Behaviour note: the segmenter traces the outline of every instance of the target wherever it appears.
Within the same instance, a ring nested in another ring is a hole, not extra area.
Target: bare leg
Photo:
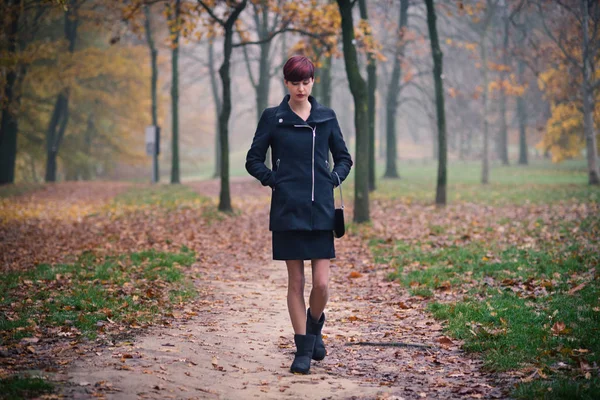
[[[309,301],[311,317],[316,321],[320,319],[328,300],[329,293],[328,288],[330,265],[330,259],[311,259],[312,269],[312,289],[310,295]]]
[[[303,260],[286,260],[286,262],[288,273],[288,284],[287,301],[288,309],[295,334],[306,335],[306,307],[304,297],[304,287],[305,283],[304,268],[304,264]]]

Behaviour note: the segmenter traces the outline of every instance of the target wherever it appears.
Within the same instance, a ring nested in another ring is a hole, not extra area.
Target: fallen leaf
[[[556,321],[554,324],[551,328],[552,333],[556,335],[558,335],[565,332],[566,327],[565,323]]]
[[[567,293],[571,295],[582,289],[587,285],[587,282],[584,282],[572,288]]]
[[[445,336],[443,336],[437,339],[437,340],[440,345],[445,346],[449,346],[453,344],[453,341],[449,338]]]

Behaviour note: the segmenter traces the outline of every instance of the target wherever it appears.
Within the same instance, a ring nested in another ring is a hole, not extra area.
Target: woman
[[[284,82],[289,92],[279,106],[265,109],[262,114],[245,164],[247,171],[264,185],[272,188],[269,228],[272,232],[273,260],[285,260],[288,273],[287,305],[295,335],[294,339],[297,349],[291,368],[292,372],[305,374],[309,372],[311,359],[322,360],[326,354],[321,332],[325,319],[324,309],[328,299],[328,287],[330,259],[335,257],[333,232],[334,224],[334,206],[333,189],[347,177],[353,163],[346,146],[334,111],[321,105],[310,95],[314,82],[314,66],[308,58],[301,56],[294,56],[287,61],[283,68]],[[313,284],[309,300],[309,309],[306,310],[304,296],[304,260],[311,260]],[[269,145],[272,150],[272,170],[265,166],[265,156]],[[329,151],[333,154],[334,167],[331,172],[329,164]]]

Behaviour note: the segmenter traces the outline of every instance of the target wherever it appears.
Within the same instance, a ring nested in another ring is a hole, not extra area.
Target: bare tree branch
[[[246,46],[242,46],[244,57],[245,62],[250,80],[251,83],[255,90],[257,90],[258,86],[258,85],[253,75],[253,74],[248,54],[247,48]],[[241,40],[241,35],[238,31],[239,36],[240,34],[240,38]]]
[[[321,43],[326,47],[329,48],[329,44],[320,39],[327,37],[335,34],[331,33],[318,35],[301,29],[293,28],[287,28],[285,27],[271,33],[269,37],[261,40],[245,42],[235,43],[231,46],[235,47],[233,48],[237,47],[249,45],[255,45],[264,43],[268,42],[273,39],[277,35],[286,32],[290,32],[299,33],[299,34],[321,40]]]
[[[218,23],[223,26],[225,26],[225,21],[220,18],[214,13],[212,9],[205,4],[202,0],[197,0],[197,3]]]
[[[576,68],[583,70],[583,66],[570,54],[566,50],[563,44],[559,39],[555,37],[551,30],[546,23],[546,18],[543,9],[542,5],[538,1],[536,4],[538,8],[541,18],[542,25],[547,36],[556,44],[567,60],[571,62]]]

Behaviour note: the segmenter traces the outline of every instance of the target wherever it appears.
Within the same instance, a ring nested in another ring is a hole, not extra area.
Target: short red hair
[[[314,65],[306,56],[297,55],[288,59],[283,68],[284,79],[291,82],[299,82],[305,80],[309,78],[314,78]]]

